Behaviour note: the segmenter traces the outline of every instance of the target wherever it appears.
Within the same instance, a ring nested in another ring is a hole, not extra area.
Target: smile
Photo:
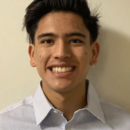
[[[51,75],[55,76],[53,77],[65,78],[69,76],[74,75],[74,73],[76,69],[76,67],[72,66],[66,67],[68,66],[56,66],[58,67],[54,66],[52,67],[49,68],[49,69],[51,73]]]
[[[62,73],[67,72],[69,72],[73,70],[75,68],[73,67],[52,67],[51,71],[52,70],[54,72]]]

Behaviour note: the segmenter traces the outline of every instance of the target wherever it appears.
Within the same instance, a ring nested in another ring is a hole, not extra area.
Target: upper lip
[[[76,65],[72,65],[64,63],[60,64],[52,64],[48,66],[48,68],[57,67],[76,67]]]

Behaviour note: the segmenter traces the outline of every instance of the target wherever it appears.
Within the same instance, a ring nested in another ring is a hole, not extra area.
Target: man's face
[[[79,15],[73,13],[67,12],[54,12],[48,14],[41,18],[39,22],[38,27],[35,34],[35,45],[29,45],[29,52],[32,66],[37,68],[39,74],[42,79],[42,83],[43,87],[48,87],[48,88],[57,92],[65,92],[73,90],[74,88],[84,86],[85,82],[85,79],[89,69],[89,65],[92,64],[90,65],[96,64],[97,56],[98,58],[99,47],[97,43],[92,43],[94,44],[90,45],[90,35],[82,19]]]

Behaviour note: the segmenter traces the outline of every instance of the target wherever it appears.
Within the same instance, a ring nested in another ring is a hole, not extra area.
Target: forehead
[[[36,31],[36,36],[41,33],[49,32],[56,33],[60,35],[64,35],[66,33],[74,32],[74,31],[78,32],[87,33],[88,35],[88,31],[86,27],[82,17],[80,15],[70,12],[52,12],[50,13],[49,13],[41,18],[38,24],[38,27]]]

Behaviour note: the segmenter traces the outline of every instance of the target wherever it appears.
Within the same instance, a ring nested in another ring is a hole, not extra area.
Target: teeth
[[[61,67],[63,68],[59,67],[53,67],[52,70],[54,72],[67,72],[72,70],[74,68],[72,67]]]

